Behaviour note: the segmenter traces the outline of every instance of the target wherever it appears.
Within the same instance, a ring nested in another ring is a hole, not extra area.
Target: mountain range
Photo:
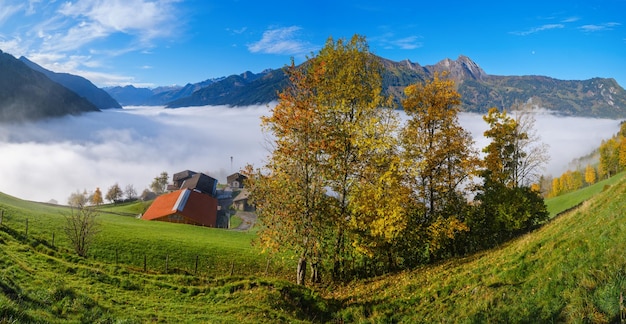
[[[460,56],[455,60],[445,59],[433,65],[422,66],[408,60],[397,62],[379,57],[384,68],[382,77],[384,92],[393,96],[399,104],[403,96],[403,89],[410,84],[431,79],[435,72],[448,71],[448,77],[453,79],[462,98],[462,111],[485,113],[491,106],[506,110],[518,104],[529,103],[565,115],[591,117],[616,118],[626,118],[626,92],[613,78],[594,78],[586,80],[560,80],[545,76],[530,75],[524,76],[501,76],[488,74],[477,64],[466,56]],[[255,104],[264,104],[277,100],[277,94],[288,82],[287,76],[282,69],[269,69],[257,74],[248,71],[238,75],[206,80],[202,82],[165,90],[158,88],[154,90],[129,86],[104,89],[123,104],[144,105],[164,105],[170,108],[176,108],[192,106],[218,105],[243,106]]]
[[[131,105],[161,105],[172,108],[213,105],[226,105],[235,107],[269,103],[278,99],[278,92],[288,84],[288,78],[283,69],[268,69],[259,73],[247,72],[180,86],[159,87],[152,89],[129,86],[100,89],[85,78],[65,73],[57,73],[47,70],[24,57],[18,59],[0,51],[0,122],[7,122],[55,117]],[[620,119],[626,117],[626,91],[613,78],[594,78],[586,80],[560,80],[544,76],[529,75],[525,76],[501,76],[488,74],[477,64],[466,56],[460,56],[455,60],[445,59],[433,65],[424,66],[407,60],[398,62],[379,57],[384,69],[382,75],[384,93],[394,96],[400,108],[404,88],[411,84],[431,79],[435,73],[446,71],[454,81],[462,99],[461,110],[470,112],[485,113],[491,106],[506,110],[521,103],[529,103],[563,115]]]

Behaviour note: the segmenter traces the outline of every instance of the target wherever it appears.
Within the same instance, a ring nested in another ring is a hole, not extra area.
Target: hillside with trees
[[[268,249],[292,254],[298,258],[297,283],[304,284],[308,264],[313,282],[319,282],[321,272],[335,281],[406,269],[494,246],[530,230],[547,219],[548,213],[539,191],[529,187],[538,181],[537,170],[545,161],[544,152],[536,150],[532,136],[532,123],[512,118],[494,107],[484,118],[491,128],[484,134],[492,141],[484,150],[485,159],[479,160],[470,135],[457,121],[461,99],[452,79],[435,73],[434,79],[406,87],[403,105],[410,120],[401,126],[392,102],[382,91],[382,64],[368,53],[367,43],[362,37],[356,36],[349,40],[328,40],[325,47],[305,66],[291,65],[288,71],[291,83],[280,95],[278,104],[262,122],[275,140],[273,152],[267,164],[258,169],[248,168],[250,192],[260,221],[259,244]],[[481,177],[480,185],[473,185],[473,177]]]

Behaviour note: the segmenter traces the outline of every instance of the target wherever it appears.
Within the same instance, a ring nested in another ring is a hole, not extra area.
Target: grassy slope
[[[579,190],[546,200],[546,204],[552,218],[559,213],[564,211],[585,201],[596,195],[604,190],[606,186],[611,186],[623,180],[626,175],[626,171],[610,178],[600,181],[593,185],[583,188]]]
[[[23,202],[0,194],[0,206],[7,211],[10,228],[0,229],[0,319],[15,319],[19,322],[92,321],[97,318],[130,322],[153,321],[184,322],[314,322],[332,320],[384,322],[477,322],[615,321],[619,319],[619,294],[626,290],[626,260],[622,257],[626,248],[626,178],[621,176],[605,191],[587,202],[577,210],[554,219],[541,229],[498,248],[465,258],[455,259],[433,266],[330,288],[320,293],[294,286],[282,280],[235,276],[218,276],[225,271],[198,276],[144,273],[137,267],[118,266],[92,260],[80,260],[44,242],[25,238],[18,226],[23,217],[37,218],[49,227],[60,226],[64,209]],[[139,242],[139,246],[156,246],[159,253],[171,246],[173,256],[179,257],[184,250],[200,251],[210,245],[231,259],[247,262],[259,259],[258,252],[248,247],[252,234],[136,220],[131,217],[103,215],[104,235],[93,254],[101,257],[115,247],[133,247],[125,241]],[[34,220],[29,223],[34,233],[45,234],[45,229],[38,229]]]
[[[0,232],[0,322],[39,322],[44,323],[81,322],[85,323],[108,322],[133,323],[150,322],[190,323],[203,322],[297,322],[314,320],[299,309],[301,305],[310,305],[310,314],[324,314],[328,307],[324,300],[310,291],[279,280],[265,280],[235,276],[213,279],[206,279],[192,276],[144,274],[116,266],[75,259],[71,256],[13,235],[4,228]]]
[[[446,322],[450,321],[489,322],[550,322],[555,321],[580,322],[585,321],[596,322],[619,321],[619,293],[626,291],[626,260],[623,255],[626,250],[626,180],[622,177],[620,181],[573,212],[554,219],[542,228],[496,249],[465,258],[451,260],[438,265],[346,286],[331,295],[344,302],[344,308],[339,315],[348,321]]]
[[[301,305],[312,314],[325,314],[326,302],[310,290],[294,286],[280,279],[289,277],[286,273],[292,271],[289,261],[273,260],[268,272],[275,279],[267,280],[244,276],[265,274],[268,259],[250,244],[254,233],[231,231],[157,222],[147,222],[123,215],[136,206],[106,206],[102,209],[116,214],[103,213],[99,218],[103,228],[87,260],[73,256],[61,232],[67,208],[23,201],[0,193],[0,209],[4,210],[3,226],[0,226],[0,322],[87,322],[104,321],[138,322],[153,321],[178,322],[296,322],[314,319],[301,310]],[[164,255],[169,255],[170,274],[165,276]],[[195,257],[199,256],[199,275],[192,275]],[[147,255],[148,271],[143,273],[143,255]],[[119,254],[119,265],[113,264],[116,249]],[[56,233],[55,245],[51,244],[52,233]],[[26,218],[29,230],[26,237]]]
[[[209,276],[220,276],[232,272],[241,275],[257,275],[266,271],[269,257],[251,244],[255,236],[254,232],[231,231],[187,225],[145,221],[131,216],[119,216],[133,214],[133,210],[140,209],[141,203],[102,207],[103,212],[98,218],[102,226],[99,234],[89,253],[89,257],[97,260],[112,263],[117,262],[143,270],[145,257],[147,271],[165,272],[167,263],[167,270],[196,272],[196,259],[198,260],[197,273]],[[65,220],[65,216],[71,211],[67,208],[24,201],[0,193],[0,209],[4,210],[4,225],[20,233],[25,234],[27,218],[29,237],[34,237],[52,244],[53,234],[55,246],[66,249],[71,248],[62,230]],[[291,279],[291,260],[270,259],[269,273],[287,279]]]

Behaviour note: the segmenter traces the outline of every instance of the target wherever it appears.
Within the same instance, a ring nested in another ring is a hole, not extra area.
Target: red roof
[[[188,189],[182,189],[177,191],[159,196],[155,200],[144,214],[141,219],[163,221],[215,227],[217,220],[217,212],[218,200],[209,195],[201,193]]]

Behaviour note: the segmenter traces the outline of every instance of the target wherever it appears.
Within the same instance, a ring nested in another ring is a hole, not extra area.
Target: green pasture
[[[182,323],[240,322],[245,323],[308,323],[331,322],[354,323],[518,322],[533,323],[557,322],[594,323],[620,322],[620,295],[626,291],[626,178],[621,175],[574,193],[547,201],[553,215],[585,201],[582,205],[553,219],[542,227],[494,249],[416,269],[363,280],[309,287],[294,286],[291,274],[295,265],[291,258],[270,258],[252,245],[255,233],[144,221],[131,216],[137,205],[102,206],[100,219],[102,230],[87,259],[75,257],[60,233],[68,208],[28,202],[0,194],[0,207],[4,212],[0,235],[0,323],[143,323],[147,322]],[[55,243],[50,241],[55,232]]]
[[[142,201],[128,204],[98,206],[100,213],[97,219],[100,224],[100,231],[88,254],[88,258],[109,263],[123,265],[155,273],[189,273],[216,277],[228,275],[269,275],[290,278],[294,261],[288,257],[271,257],[253,245],[254,231],[239,231],[201,227],[189,225],[146,221],[137,218],[135,212],[145,206]],[[68,250],[70,246],[63,232],[66,215],[71,212],[70,208],[24,201],[0,193],[0,209],[4,210],[3,225],[23,235],[43,241],[49,245]]]
[[[598,182],[593,185],[585,187],[576,191],[568,193],[552,198],[546,200],[547,209],[551,217],[553,217],[560,213],[580,204],[588,200],[613,185],[622,181],[626,173],[625,171],[615,176]]]

